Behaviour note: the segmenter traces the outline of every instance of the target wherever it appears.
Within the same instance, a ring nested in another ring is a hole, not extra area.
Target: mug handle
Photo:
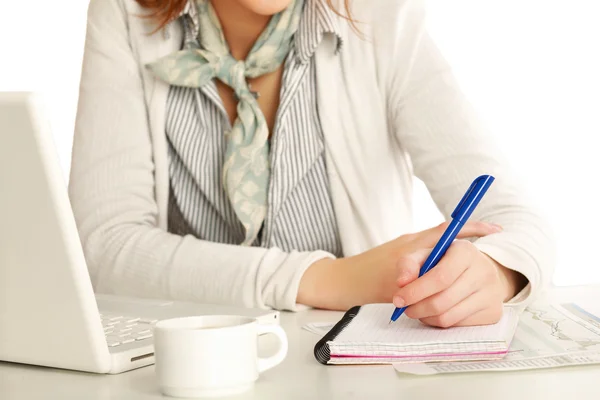
[[[276,336],[279,340],[280,347],[276,354],[270,357],[264,358],[258,357],[258,366],[259,374],[263,372],[274,367],[279,364],[283,361],[287,354],[288,348],[288,341],[284,329],[277,325],[258,325],[258,335],[260,336],[268,334],[272,334]]]

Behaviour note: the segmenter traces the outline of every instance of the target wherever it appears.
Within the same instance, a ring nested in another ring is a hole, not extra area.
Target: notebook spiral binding
[[[331,357],[328,342],[334,340],[350,323],[360,310],[361,306],[355,306],[348,310],[337,324],[320,340],[316,344],[314,348],[314,353],[316,360],[322,364],[327,365]]]

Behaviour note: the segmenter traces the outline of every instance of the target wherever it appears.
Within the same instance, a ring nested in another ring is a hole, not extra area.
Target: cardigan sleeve
[[[176,236],[158,227],[158,209],[155,197],[154,167],[148,116],[140,70],[130,44],[126,13],[122,0],[91,0],[88,13],[88,22],[73,149],[69,193],[87,263],[96,292],[212,303],[232,304],[241,306],[295,310],[298,287],[304,271],[317,260],[333,256],[325,252],[284,252],[278,249],[250,248],[203,241],[191,236]]]
[[[402,27],[397,23],[392,48],[393,65],[403,66],[389,73],[389,111],[398,143],[411,159],[414,175],[424,182],[437,206],[447,220],[473,179],[482,174],[492,174],[496,179],[470,219],[492,222],[503,226],[503,232],[474,240],[474,244],[482,251],[504,266],[522,273],[530,281],[525,289],[510,301],[515,304],[527,305],[549,284],[554,267],[554,240],[549,225],[528,196],[525,183],[521,181],[501,153],[492,136],[480,121],[456,80],[451,69],[425,28],[424,8],[421,0],[407,0],[400,8]]]

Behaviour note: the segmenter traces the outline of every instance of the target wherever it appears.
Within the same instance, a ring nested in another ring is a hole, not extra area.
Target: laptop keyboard
[[[152,338],[152,329],[158,320],[144,318],[123,316],[116,314],[101,314],[101,319],[106,337],[107,343],[109,347],[114,347],[133,342],[146,340]]]

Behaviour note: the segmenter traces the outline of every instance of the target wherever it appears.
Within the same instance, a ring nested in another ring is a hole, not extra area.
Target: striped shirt
[[[323,250],[339,257],[343,255],[330,194],[324,151],[324,140],[317,110],[316,95],[316,73],[313,55],[325,32],[337,34],[340,43],[335,16],[320,0],[306,0],[302,18],[290,52],[285,61],[282,82],[281,98],[270,146],[271,177],[268,192],[268,210],[262,229],[252,246],[277,247],[285,251],[308,251]],[[169,231],[181,235],[192,235],[203,240],[237,245],[244,240],[244,229],[237,217],[222,184],[222,169],[226,147],[225,132],[232,126],[213,81],[199,89],[172,86],[168,95],[166,132],[169,146],[169,169],[171,189],[169,211]],[[185,24],[186,36],[190,37],[189,29],[198,23]]]

